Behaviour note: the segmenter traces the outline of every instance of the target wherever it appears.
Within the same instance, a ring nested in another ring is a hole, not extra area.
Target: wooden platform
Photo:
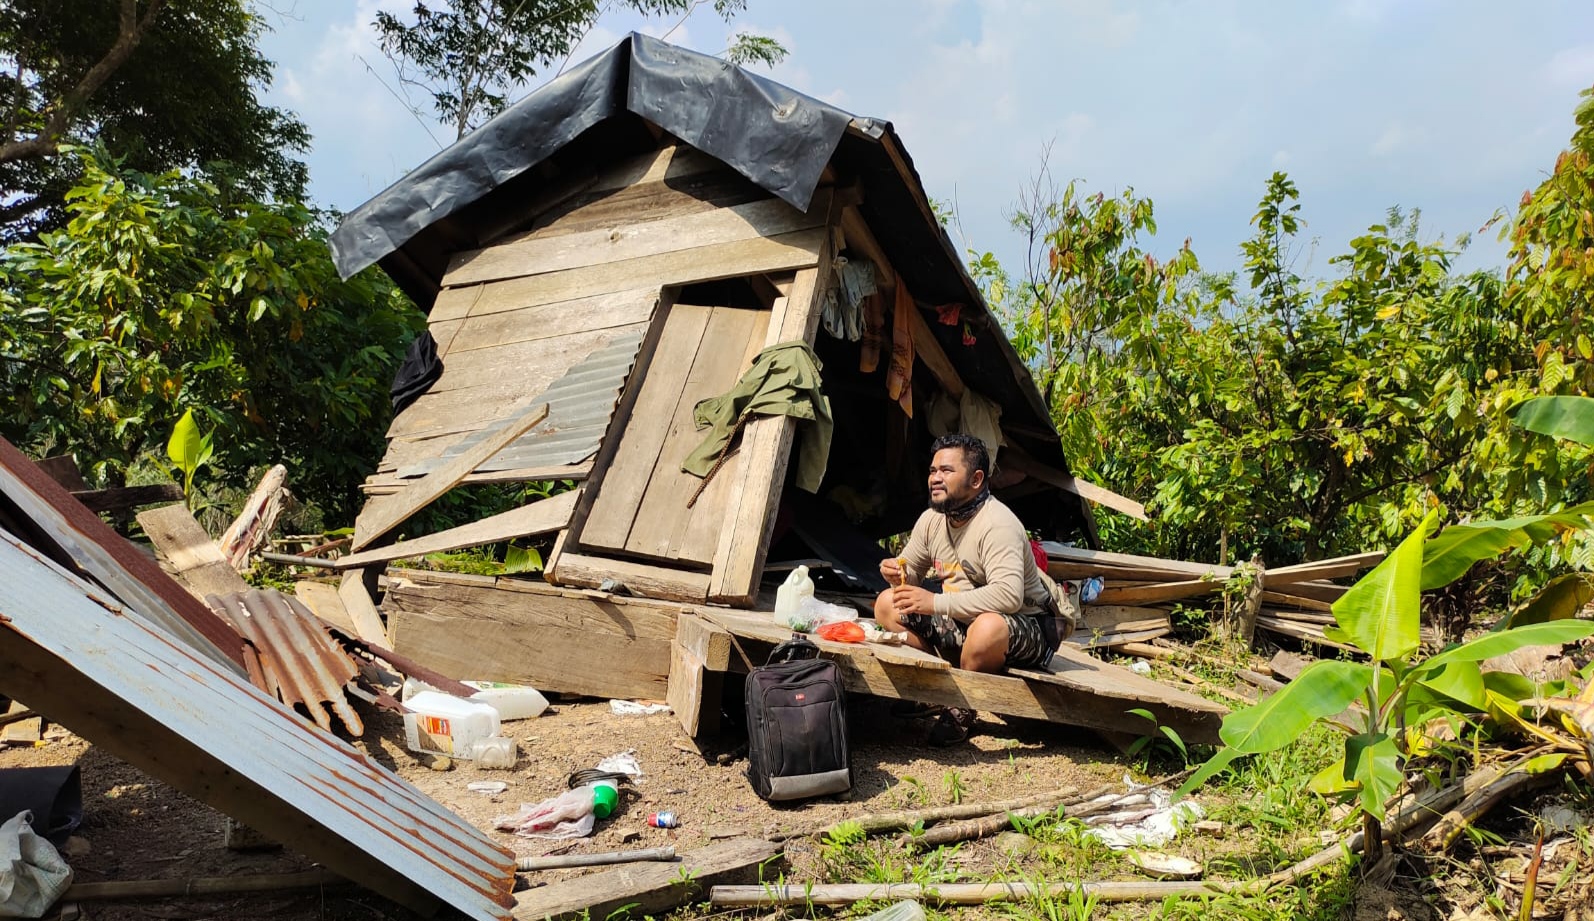
[[[612,697],[669,699],[690,733],[711,731],[718,712],[718,685],[725,671],[745,671],[738,644],[755,665],[792,632],[774,624],[770,613],[612,596],[600,592],[562,589],[529,580],[393,569],[386,605],[394,650],[458,678],[529,683],[542,690]],[[824,655],[838,662],[848,691],[1040,719],[1112,733],[1143,734],[1153,727],[1128,710],[1145,708],[1189,743],[1215,743],[1224,706],[1159,683],[1065,645],[1045,670],[1013,670],[1004,676],[969,672],[915,649],[868,644],[837,644],[815,638]]]

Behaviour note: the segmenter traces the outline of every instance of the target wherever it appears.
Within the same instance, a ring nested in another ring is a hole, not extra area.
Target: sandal
[[[957,744],[967,740],[979,716],[974,709],[947,707],[938,717],[929,734],[928,743],[934,746],[943,747]]]
[[[889,707],[890,714],[894,717],[911,719],[934,715],[946,709],[944,706],[917,701],[907,700],[896,700]]]

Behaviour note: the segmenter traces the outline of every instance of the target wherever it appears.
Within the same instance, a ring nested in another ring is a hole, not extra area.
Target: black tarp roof
[[[894,267],[919,301],[929,304],[961,303],[977,342],[965,347],[958,328],[930,325],[966,383],[1003,407],[1003,430],[1035,458],[1067,474],[1067,464],[1045,403],[1028,370],[990,312],[931,207],[919,177],[890,123],[861,118],[722,60],[633,32],[615,45],[549,82],[431,159],[346,216],[329,241],[336,264],[345,277],[377,263],[428,310],[452,254],[486,245],[514,226],[521,215],[514,206],[558,179],[559,168],[653,148],[655,127],[716,158],[792,206],[805,210],[827,164],[859,183],[865,193],[859,209]],[[1093,518],[1084,502],[1069,494],[1057,510],[1094,539]]]

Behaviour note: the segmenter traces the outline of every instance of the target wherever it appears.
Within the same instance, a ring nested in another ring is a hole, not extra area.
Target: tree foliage
[[[568,56],[608,6],[595,0],[416,0],[408,18],[378,10],[374,24],[384,53],[395,66],[400,82],[425,94],[438,121],[453,129],[457,139],[506,108],[513,93],[524,89],[534,77]],[[778,64],[786,50],[774,39],[739,32],[724,53],[734,63]],[[648,16],[686,16],[707,0],[623,0],[626,7]],[[713,0],[713,10],[727,22],[744,10],[747,0]]]
[[[5,250],[0,265],[0,433],[36,455],[75,451],[97,479],[118,482],[132,463],[160,446],[187,409],[193,409],[214,432],[214,476],[225,484],[247,487],[253,470],[270,463],[288,463],[297,492],[336,514],[353,514],[358,482],[380,455],[388,416],[387,393],[397,362],[424,320],[403,295],[374,269],[342,282],[329,259],[324,217],[295,202],[259,204],[203,176],[173,171],[149,175],[87,149],[70,150],[81,179],[68,195],[66,227]]]
[[[293,156],[308,146],[308,131],[291,113],[259,103],[257,91],[271,82],[271,65],[256,48],[264,23],[242,0],[0,0],[0,190],[0,236],[18,240],[64,223],[64,193],[78,180],[77,159],[60,155],[62,143],[97,143],[144,172],[211,165],[212,178],[255,196],[301,197],[306,183],[306,167]]]

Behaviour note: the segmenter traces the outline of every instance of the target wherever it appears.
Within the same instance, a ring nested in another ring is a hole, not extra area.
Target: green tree
[[[438,121],[453,129],[458,139],[508,106],[511,95],[524,89],[535,76],[568,56],[608,7],[597,0],[416,0],[408,18],[378,10],[374,24],[384,53],[394,65],[400,83],[425,94]],[[723,53],[732,63],[778,63],[787,52],[776,40],[742,32]],[[708,0],[623,0],[625,7],[650,16],[686,16]],[[713,0],[713,10],[727,22],[745,9],[747,0]]]
[[[257,43],[264,25],[246,0],[0,0],[0,190],[0,238],[25,239],[65,223],[64,194],[78,180],[78,159],[61,154],[62,144],[97,142],[140,171],[153,172],[211,164],[212,179],[254,196],[302,197],[306,181],[306,167],[293,156],[308,146],[308,130],[289,112],[260,104],[256,92],[271,82],[271,63],[259,55]]]
[[[68,152],[82,178],[69,194],[66,227],[7,249],[0,259],[0,433],[33,453],[76,451],[98,479],[119,483],[131,463],[160,447],[186,409],[194,409],[214,432],[213,482],[247,488],[252,471],[267,463],[286,463],[297,494],[323,506],[330,515],[353,517],[359,481],[380,456],[388,415],[388,388],[398,361],[425,319],[389,281],[374,269],[342,282],[330,261],[325,217],[293,202],[258,203],[192,172],[143,173],[76,147]]]

